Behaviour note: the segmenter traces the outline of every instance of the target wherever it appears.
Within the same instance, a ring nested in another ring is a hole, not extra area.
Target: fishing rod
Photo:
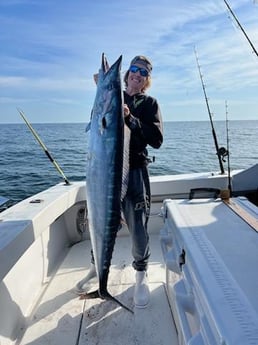
[[[58,164],[53,157],[52,157],[47,148],[37,133],[28,121],[23,111],[17,108],[18,111],[28,127],[33,135],[40,145],[49,159],[52,163],[58,172],[60,173],[64,180],[67,185],[70,185],[70,183],[64,174],[62,170]]]
[[[232,194],[232,190],[231,175],[230,161],[229,144],[229,134],[228,117],[228,108],[227,101],[225,101],[226,119],[226,127],[227,145],[227,156],[228,174],[228,185],[229,195],[231,198]]]
[[[197,55],[196,49],[194,47],[194,51],[196,59],[198,69],[201,82],[203,91],[205,98],[207,108],[209,116],[212,132],[213,137],[217,155],[219,161],[220,171],[221,169],[221,174],[224,174],[225,173],[222,161],[222,156],[224,156],[226,150],[222,147],[223,148],[219,148],[219,147],[215,130],[213,123],[212,116],[210,109],[210,108],[207,95],[206,92],[205,87],[202,76],[199,61]]]
[[[223,0],[231,14],[235,20],[242,32],[247,40],[253,51],[256,55],[258,58],[258,53],[256,49],[250,39],[240,23],[233,11],[230,7],[227,1],[225,0]]]

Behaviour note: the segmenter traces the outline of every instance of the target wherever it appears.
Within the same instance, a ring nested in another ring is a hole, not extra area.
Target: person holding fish
[[[149,302],[150,294],[147,279],[148,262],[150,255],[149,237],[147,227],[150,210],[151,198],[148,165],[150,161],[148,157],[147,144],[156,149],[160,147],[163,141],[163,129],[162,118],[159,105],[156,99],[146,94],[146,90],[150,87],[151,83],[152,64],[149,59],[141,55],[134,57],[124,77],[125,89],[123,92],[124,100],[123,107],[125,124],[129,127],[130,131],[129,156],[129,177],[127,190],[122,202],[122,207],[125,220],[132,238],[132,250],[133,260],[132,265],[136,272],[136,281],[134,295],[134,303],[137,308],[145,308]],[[91,268],[87,276],[76,285],[76,291],[80,294],[86,292],[88,283],[96,274],[93,253],[92,254]],[[97,84],[98,79],[98,75],[94,75],[94,79]]]
[[[147,225],[150,209],[150,201],[151,201],[149,176],[147,167],[149,162],[148,153],[146,148],[148,144],[157,150],[163,142],[163,128],[161,114],[159,106],[156,100],[152,97],[147,95],[145,92],[151,85],[151,79],[152,65],[149,60],[144,56],[136,56],[131,62],[129,68],[124,77],[125,88],[124,95],[124,110],[125,122],[131,131],[130,146],[129,165],[130,169],[128,187],[127,193],[123,201],[123,208],[124,214],[132,239],[132,252],[134,260],[132,265],[136,272],[136,282],[134,296],[134,302],[136,307],[144,307],[148,305],[150,295],[147,280],[147,276],[148,260],[150,255],[149,240]]]

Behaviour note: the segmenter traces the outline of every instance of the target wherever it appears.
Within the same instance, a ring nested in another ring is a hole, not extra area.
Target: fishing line
[[[47,148],[37,133],[27,119],[24,113],[21,109],[17,108],[18,111],[28,127],[33,135],[40,145],[49,159],[52,163],[58,172],[60,173],[64,180],[67,185],[70,185],[70,183],[68,180],[60,167],[53,157],[52,157]]]

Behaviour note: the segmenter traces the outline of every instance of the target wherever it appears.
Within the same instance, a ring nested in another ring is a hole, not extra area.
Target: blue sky
[[[147,92],[159,100],[164,121],[209,120],[195,58],[194,47],[196,47],[210,105],[214,120],[225,120],[225,100],[228,104],[228,119],[258,119],[258,60],[227,10],[223,0],[160,0],[155,2],[144,0],[139,1],[103,0],[0,0],[1,33],[0,38],[0,123],[22,122],[16,108],[22,108],[31,123],[44,122],[88,122],[96,91],[92,76],[100,67],[101,53],[105,53],[111,64],[122,54],[123,58],[122,74],[127,70],[130,61],[135,55],[142,54],[148,56],[153,63],[152,87]],[[227,0],[256,48],[258,50],[258,4],[251,0]]]

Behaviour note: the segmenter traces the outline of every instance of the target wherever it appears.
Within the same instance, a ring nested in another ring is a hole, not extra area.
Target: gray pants
[[[142,168],[139,168],[130,170],[128,188],[127,192],[122,204],[125,219],[132,238],[132,253],[134,260],[132,264],[135,270],[142,271],[147,270],[148,260],[150,255],[149,240],[149,236],[147,230],[147,226],[150,210],[150,186],[147,166]]]
[[[150,257],[149,238],[147,230],[147,225],[149,217],[151,197],[149,177],[147,167],[142,167],[144,168],[131,169],[129,175],[128,189],[122,204],[125,219],[132,238],[132,255],[134,259],[132,265],[135,270],[140,271],[147,270],[149,255]],[[94,264],[94,259],[93,252],[91,249],[91,263]]]

